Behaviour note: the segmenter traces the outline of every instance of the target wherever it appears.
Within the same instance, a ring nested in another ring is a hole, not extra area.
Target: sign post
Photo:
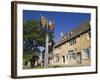
[[[54,25],[52,21],[48,22],[48,20],[43,16],[41,16],[40,19],[40,23],[44,30],[45,30],[46,36],[45,47],[45,51],[44,64],[44,68],[47,68],[48,66],[48,59],[49,47],[48,49],[49,43],[49,29],[52,31],[54,27]]]
[[[49,39],[49,35],[48,31],[47,31],[46,32],[46,42],[45,47],[46,45],[45,54],[45,59],[44,64],[44,68],[47,68],[48,66],[48,53],[49,49],[48,51]],[[48,21],[47,23],[47,30],[48,30]]]
[[[45,48],[45,53],[44,57],[45,55],[44,60],[44,68],[47,68],[48,66],[48,53],[49,49],[48,51],[49,38],[48,27],[48,23],[47,19],[43,16],[41,16],[40,21],[41,26],[45,29],[46,29],[46,35]]]

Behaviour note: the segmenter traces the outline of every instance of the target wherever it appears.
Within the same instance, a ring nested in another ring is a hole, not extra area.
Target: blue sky
[[[78,13],[68,12],[55,12],[43,11],[39,11],[27,10],[23,10],[23,19],[24,21],[29,20],[34,20],[38,19],[36,20],[40,19],[40,15],[41,15],[45,16],[48,20],[52,20],[54,23],[54,40],[55,42],[59,42],[60,37],[60,33],[62,32],[66,33],[76,27],[80,24],[86,21],[90,21],[91,19],[91,14],[87,13],[80,13],[76,12]]]

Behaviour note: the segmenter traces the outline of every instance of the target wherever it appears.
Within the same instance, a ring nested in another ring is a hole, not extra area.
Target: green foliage
[[[24,58],[25,62],[28,62],[30,59],[32,55],[28,53],[25,53],[24,51],[23,60]]]
[[[24,36],[23,39],[25,40],[29,40],[33,39],[39,43],[44,43],[45,41],[45,36],[43,34],[45,33],[41,30],[40,26],[39,21],[33,20],[28,21],[24,22],[24,33],[23,31]]]
[[[36,20],[31,20],[23,22],[23,50],[24,56],[22,57],[26,60],[24,61],[29,61],[32,57],[36,58],[35,57],[37,58],[38,57],[39,59],[40,51],[38,47],[45,47],[45,31],[42,30],[40,25],[40,21]],[[52,32],[48,35],[50,36],[50,41],[52,41],[53,37],[53,33]]]

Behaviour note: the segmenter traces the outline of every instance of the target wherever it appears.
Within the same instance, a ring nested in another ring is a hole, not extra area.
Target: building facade
[[[66,66],[87,66],[91,65],[91,29],[90,24],[89,22],[85,22],[81,24],[72,30],[70,31],[66,34],[63,35],[65,36],[61,36],[61,39],[58,44],[55,44],[53,51],[53,56],[51,62],[52,62],[51,65],[55,65]]]

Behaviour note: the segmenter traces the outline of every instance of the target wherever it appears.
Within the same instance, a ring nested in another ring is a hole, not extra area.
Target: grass
[[[34,66],[36,67],[32,67],[32,69],[40,69],[45,67],[42,66]]]
[[[36,66],[32,67],[32,69],[41,69],[45,67],[43,66]],[[53,68],[62,67],[64,66],[54,65],[56,66],[49,65],[48,68]]]
[[[73,66],[70,65],[67,65],[67,66],[66,65],[48,65],[48,68],[61,68],[61,67],[80,67],[80,66],[82,67],[82,66],[86,66],[86,65],[83,65],[81,64],[81,65],[73,65]],[[35,66],[29,69],[43,69],[44,68],[44,66]],[[88,65],[87,65],[88,66]]]

